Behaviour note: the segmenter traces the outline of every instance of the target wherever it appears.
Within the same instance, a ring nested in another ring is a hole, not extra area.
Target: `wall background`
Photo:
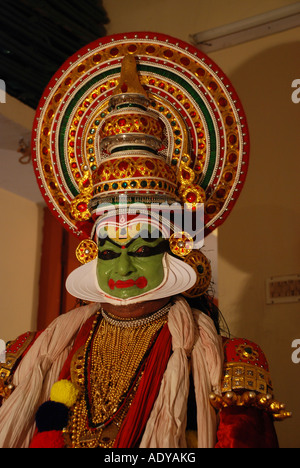
[[[265,283],[268,277],[299,273],[300,246],[299,162],[299,128],[300,106],[291,101],[291,82],[300,77],[299,49],[300,45],[300,27],[295,29],[210,54],[211,58],[221,67],[231,80],[241,99],[248,119],[251,140],[250,167],[245,187],[231,215],[218,230],[218,297],[220,307],[233,335],[245,337],[258,343],[267,354],[277,398],[287,404],[288,409],[293,410],[293,418],[276,424],[280,445],[285,448],[300,447],[300,405],[299,401],[300,377],[300,364],[294,364],[291,359],[293,339],[300,339],[300,304],[266,304]],[[19,334],[35,328],[38,296],[40,254],[43,220],[41,205],[18,196],[0,187],[1,227],[0,235],[1,249],[0,290],[1,298],[0,321],[0,337],[5,340],[13,339]],[[105,0],[104,4],[111,21],[107,29],[108,34],[139,30],[147,30],[170,34],[188,42],[192,34],[266,12],[295,2],[280,0],[225,1],[219,0],[153,0],[149,2],[139,0]],[[34,111],[13,99],[8,99],[6,104],[0,104],[0,113],[9,117],[27,129],[31,128]]]
[[[38,301],[38,290],[40,266],[40,257],[42,225],[42,211],[41,207],[19,196],[0,188],[1,236],[1,258],[0,281],[1,306],[0,313],[0,337],[6,341],[10,340],[27,331],[36,329],[36,324]]]

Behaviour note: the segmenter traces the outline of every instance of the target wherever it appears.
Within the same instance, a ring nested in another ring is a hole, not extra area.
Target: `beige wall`
[[[7,143],[4,128],[0,127],[0,136],[1,158],[6,158],[6,166],[10,173],[6,177],[10,180],[14,180],[13,185],[10,190],[0,188],[1,229],[0,234],[1,255],[0,272],[0,294],[1,298],[0,315],[0,338],[6,341],[14,339],[19,335],[27,331],[36,331],[36,323],[38,303],[38,287],[40,264],[43,218],[42,206],[16,194],[16,186],[22,181],[18,182],[16,177],[12,179],[12,175],[23,170],[27,177],[30,170],[29,166],[14,165],[20,155],[17,151],[20,130],[27,132],[31,130],[35,111],[7,94],[5,104],[0,105],[0,113],[12,122],[12,127],[8,130],[11,134],[14,123],[17,134],[14,139],[15,147],[8,150],[3,142]],[[20,188],[19,192],[22,193],[22,188]]]
[[[6,341],[13,339],[24,332],[36,329],[36,319],[38,295],[38,288],[41,241],[42,209],[36,204],[5,190],[0,189],[1,235],[0,239],[1,247],[0,290],[1,301],[0,316],[0,338]]]
[[[300,447],[300,436],[299,432],[300,418],[299,392],[300,384],[300,364],[294,364],[291,359],[293,339],[300,339],[300,303],[290,303],[267,305],[265,291],[266,280],[273,276],[281,276],[300,273],[300,207],[298,191],[300,166],[299,159],[300,135],[299,130],[300,106],[291,101],[291,82],[300,76],[299,52],[300,48],[300,28],[214,54],[214,58],[229,74],[241,97],[248,120],[251,140],[250,165],[246,186],[238,203],[227,222],[219,230],[219,291],[221,308],[228,321],[233,334],[251,339],[259,343],[267,355],[277,398],[287,403],[288,408],[293,410],[293,419],[277,424],[277,429],[281,445],[287,447]]]
[[[133,31],[150,31],[168,34],[186,41],[190,41],[190,35],[198,32],[207,30],[249,17],[261,14],[267,11],[295,3],[293,0],[181,0],[154,0],[150,1],[142,0],[128,0],[125,2],[118,0],[103,0],[104,6],[111,21],[107,28],[108,34],[112,34]]]

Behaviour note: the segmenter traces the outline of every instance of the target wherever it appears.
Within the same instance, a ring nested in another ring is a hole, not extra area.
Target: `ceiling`
[[[83,46],[96,39],[106,35],[106,25],[110,22],[101,0],[33,0],[19,0],[15,2],[6,2],[5,7],[1,9],[0,22],[0,79],[4,80],[7,95],[11,96],[34,111],[37,106],[44,89],[53,75],[66,59]],[[31,162],[22,165],[19,161],[23,154],[17,151],[20,146],[19,142],[23,139],[30,149],[31,137],[28,122],[23,126],[18,118],[14,118],[5,106],[10,106],[11,99],[4,104],[1,99],[0,108],[0,187],[37,203],[43,202],[36,181]],[[27,157],[23,157],[24,162],[31,160]]]
[[[19,0],[12,2],[6,2],[5,8],[1,8],[0,23],[0,61],[1,79],[5,80],[7,92],[32,108],[36,108],[43,91],[52,76],[63,63],[69,57],[83,46],[96,39],[106,35],[105,25],[110,22],[100,0]]]

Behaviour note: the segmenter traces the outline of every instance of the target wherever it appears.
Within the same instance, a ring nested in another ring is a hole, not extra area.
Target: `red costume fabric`
[[[220,421],[217,433],[217,442],[215,448],[278,448],[278,441],[273,422],[269,414],[255,407],[240,407],[239,406],[224,408],[220,413]]]
[[[216,448],[278,448],[278,441],[271,415],[262,409],[251,406],[229,406],[224,408],[220,412],[220,420],[217,433],[217,439]],[[228,374],[231,375],[231,384],[234,392],[240,393],[246,390],[258,391],[260,387],[263,393],[273,392],[271,388],[272,384],[269,375],[269,367],[264,353],[258,345],[246,339],[235,338],[233,339],[224,339],[224,374],[228,368]],[[245,376],[248,369],[250,372],[249,377]],[[239,385],[244,388],[238,389]],[[224,393],[226,388],[222,388]],[[222,385],[224,386],[225,378]],[[231,387],[227,390],[232,390]]]
[[[159,392],[161,381],[167,365],[170,356],[172,343],[170,333],[167,325],[165,325],[160,333],[155,345],[147,360],[144,372],[136,395],[125,420],[121,427],[115,442],[114,447],[120,448],[125,447],[138,447],[142,435],[153,406]]]

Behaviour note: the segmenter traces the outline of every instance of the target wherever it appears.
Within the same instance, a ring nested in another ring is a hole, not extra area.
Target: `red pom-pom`
[[[59,431],[53,430],[54,431],[41,432],[43,433],[38,433],[34,436],[32,440],[29,448],[65,448],[65,444],[64,439],[62,432],[63,431]]]

